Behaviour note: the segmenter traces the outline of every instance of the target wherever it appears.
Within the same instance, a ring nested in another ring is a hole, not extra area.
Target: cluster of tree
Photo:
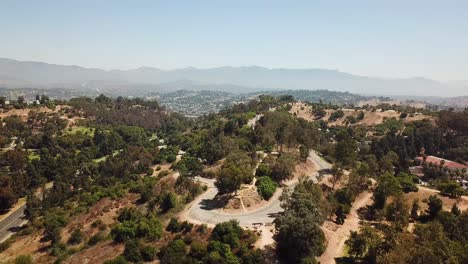
[[[160,238],[163,230],[161,221],[154,214],[150,213],[143,215],[138,209],[132,208],[126,208],[121,211],[118,218],[119,223],[112,228],[111,233],[113,240],[117,242],[124,242],[129,240],[142,238],[148,241],[154,241]]]
[[[253,179],[253,168],[254,162],[252,158],[245,153],[241,152],[237,152],[230,155],[225,160],[217,178],[215,185],[218,189],[219,193],[224,194],[232,193],[237,191],[242,183],[246,184],[250,183]]]
[[[344,117],[344,111],[340,109],[336,111],[332,112],[328,120],[330,122],[332,122],[337,120],[343,117]]]
[[[428,209],[419,215],[419,206],[417,201],[413,204],[413,208],[409,209],[404,200],[397,197],[388,207],[386,211],[386,219],[391,224],[369,225],[363,225],[359,232],[352,232],[346,244],[349,248],[349,253],[355,261],[362,261],[366,263],[464,263],[468,261],[468,256],[465,249],[468,239],[466,232],[468,220],[468,212],[461,213],[455,204],[450,212],[442,211],[442,201],[434,195],[426,201]],[[404,228],[410,220],[417,221],[413,232],[411,233]]]
[[[96,124],[118,126],[118,125],[131,126],[135,126],[147,129],[154,130],[161,129],[168,133],[176,132],[182,130],[188,126],[190,122],[184,117],[175,113],[170,113],[167,111],[155,101],[149,101],[138,98],[131,99],[120,97],[113,99],[105,96],[101,95],[94,99],[84,97],[71,99],[69,103],[73,108],[76,113],[82,113],[86,117],[93,117]]]
[[[324,252],[326,239],[323,232],[319,227],[325,220],[328,214],[328,208],[326,200],[323,197],[322,191],[318,185],[314,184],[312,180],[305,180],[298,183],[295,187],[292,193],[285,192],[282,198],[282,206],[285,211],[274,220],[275,227],[277,232],[274,237],[277,243],[277,251],[280,257],[288,263],[316,263],[315,257],[320,255]]]
[[[161,264],[184,263],[227,263],[231,264],[250,263],[265,263],[264,255],[262,251],[253,249],[253,244],[257,238],[252,232],[243,230],[235,220],[217,224],[209,236],[206,242],[196,237],[202,234],[206,233],[206,229],[201,226],[194,231],[180,230],[186,232],[179,235],[160,250],[159,255]]]

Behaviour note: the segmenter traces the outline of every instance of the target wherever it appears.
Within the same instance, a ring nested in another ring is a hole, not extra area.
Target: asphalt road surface
[[[208,190],[197,198],[181,215],[181,218],[190,222],[200,224],[205,223],[212,226],[218,223],[227,221],[234,219],[238,221],[241,226],[247,227],[251,226],[255,223],[272,223],[276,214],[283,211],[279,197],[281,196],[282,190],[277,191],[274,196],[270,198],[270,202],[262,207],[252,211],[233,214],[225,213],[210,205],[218,192],[217,188],[214,185],[215,180],[197,177],[196,180],[204,183],[208,186]],[[315,172],[311,175],[308,176],[316,182],[317,182],[318,171],[324,169],[331,169],[331,164],[322,159],[315,151],[311,151],[308,158],[317,165],[317,172]],[[287,182],[287,188],[293,188],[297,184],[297,180]]]
[[[10,215],[2,221],[0,223],[0,243],[6,240],[7,239],[16,231],[22,226],[27,223],[27,221],[25,217],[25,214],[26,204],[25,204]]]

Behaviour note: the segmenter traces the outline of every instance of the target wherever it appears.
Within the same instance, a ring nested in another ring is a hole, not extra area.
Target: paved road
[[[25,215],[26,203],[19,207],[7,217],[0,222],[0,243],[6,240],[22,226],[28,222]],[[53,187],[53,182],[49,182],[51,183],[46,184],[45,189],[49,189]],[[42,195],[42,191],[36,191],[35,195],[40,199]]]
[[[18,208],[17,210],[0,222],[0,243],[6,240],[7,239],[14,233],[15,229],[17,229],[27,223],[27,220],[25,219],[25,215],[24,213],[26,208],[26,204],[24,204],[24,205]]]
[[[225,213],[213,208],[210,204],[218,193],[217,189],[214,185],[215,180],[206,179],[198,177],[195,179],[208,185],[208,190],[200,196],[185,209],[181,216],[182,219],[197,224],[205,223],[212,226],[218,223],[235,219],[239,221],[240,225],[246,227],[251,226],[255,223],[272,223],[276,214],[283,211],[279,198],[282,192],[282,189],[276,192],[273,197],[271,197],[269,203],[262,207],[252,211],[233,214]],[[309,154],[309,159],[317,165],[317,170],[327,169],[331,168],[331,164],[325,161],[312,150]],[[286,183],[288,188],[293,188],[297,184],[297,180],[293,180]],[[308,176],[317,182],[318,171]]]

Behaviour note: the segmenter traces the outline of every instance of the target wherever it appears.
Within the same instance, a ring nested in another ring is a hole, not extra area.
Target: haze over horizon
[[[422,77],[444,82],[468,79],[468,36],[465,32],[468,25],[468,1],[419,1],[393,1],[389,3],[378,3],[371,1],[344,2],[340,1],[298,1],[292,2],[270,1],[238,1],[234,3],[207,1],[188,2],[178,1],[165,2],[159,1],[83,1],[72,3],[57,1],[1,1],[0,6],[0,29],[3,40],[0,47],[0,57],[24,61],[35,61],[63,65],[77,65],[89,68],[129,70],[144,66],[162,69],[178,69],[190,66],[203,69],[225,66],[257,66],[276,69],[329,69],[361,76],[385,78],[403,78]]]

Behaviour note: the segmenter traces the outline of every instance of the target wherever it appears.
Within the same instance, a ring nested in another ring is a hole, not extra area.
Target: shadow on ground
[[[231,195],[218,195],[211,199],[203,199],[200,204],[201,204],[201,207],[200,208],[204,210],[213,210],[222,208],[226,206],[229,201],[233,196]]]

